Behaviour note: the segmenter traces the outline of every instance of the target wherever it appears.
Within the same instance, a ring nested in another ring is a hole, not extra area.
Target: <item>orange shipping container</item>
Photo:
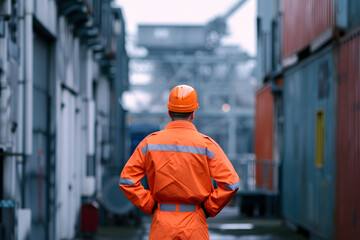
[[[256,102],[255,129],[255,155],[257,161],[265,161],[260,164],[256,164],[256,186],[259,188],[264,188],[270,190],[274,189],[273,182],[273,172],[271,163],[273,158],[273,125],[274,103],[274,98],[272,94],[270,84],[268,84],[257,91],[256,96]],[[265,163],[269,162],[269,164]]]

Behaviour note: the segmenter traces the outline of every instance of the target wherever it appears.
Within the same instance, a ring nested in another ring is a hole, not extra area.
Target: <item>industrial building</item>
[[[138,210],[119,189],[119,175],[136,146],[149,134],[163,129],[170,121],[166,107],[170,90],[178,84],[189,84],[197,90],[199,106],[194,124],[198,130],[214,139],[223,149],[240,178],[240,187],[235,197],[219,216],[208,220],[210,239],[284,239],[360,240],[359,112],[360,4],[357,0],[257,0],[257,56],[252,56],[238,46],[222,44],[222,38],[228,34],[227,21],[248,1],[236,0],[226,11],[202,24],[163,24],[145,23],[138,25],[135,47],[145,50],[146,54],[129,54],[125,11],[116,5],[114,0],[0,0],[0,240],[55,239],[148,239],[152,219]],[[147,76],[146,83],[131,83],[132,76]],[[147,188],[147,177],[140,182]]]
[[[0,76],[1,80],[0,169],[1,186],[0,191],[1,201],[0,232],[1,239],[29,239],[31,234],[31,239],[72,239],[79,230],[80,208],[84,202],[93,200],[102,189],[103,173],[109,166],[120,166],[124,147],[122,132],[124,128],[124,113],[117,99],[128,86],[128,59],[125,49],[125,26],[121,10],[111,7],[111,1],[35,0],[1,0],[0,5]]]

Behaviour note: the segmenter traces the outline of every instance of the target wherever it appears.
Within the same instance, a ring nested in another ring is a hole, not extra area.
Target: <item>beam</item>
[[[159,55],[157,56],[151,55],[143,57],[131,57],[131,60],[144,61],[166,62],[171,63],[176,63],[193,64],[197,63],[198,64],[221,64],[219,63],[225,64],[245,62],[251,60],[255,60],[255,57],[251,57],[246,53],[241,53],[243,54],[231,55],[178,55],[180,56],[174,55],[162,55],[164,56]]]

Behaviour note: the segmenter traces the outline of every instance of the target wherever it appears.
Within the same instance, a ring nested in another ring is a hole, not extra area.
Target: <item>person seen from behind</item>
[[[236,193],[239,187],[239,178],[232,165],[220,146],[211,138],[198,132],[193,122],[195,115],[194,111],[199,108],[196,91],[191,86],[185,85],[180,85],[173,88],[169,95],[168,108],[171,121],[164,130],[152,133],[139,144],[121,172],[119,185],[121,190],[134,205],[145,213],[152,215],[149,240],[188,239],[196,240],[209,239],[208,226],[206,221],[207,217],[214,217],[220,212]],[[145,190],[140,181],[146,173],[150,190]],[[217,183],[217,189],[213,188],[212,177]]]

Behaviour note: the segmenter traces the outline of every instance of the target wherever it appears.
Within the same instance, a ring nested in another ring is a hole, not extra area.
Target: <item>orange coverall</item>
[[[169,123],[164,130],[150,134],[139,144],[125,166],[121,174],[119,186],[123,192],[132,203],[146,214],[152,214],[153,206],[158,203],[158,207],[153,213],[149,239],[159,240],[170,239],[209,239],[208,228],[204,211],[201,207],[202,202],[204,207],[212,217],[216,216],[235,194],[239,187],[239,178],[232,165],[219,145],[209,137],[198,132],[194,125],[187,121],[174,121]],[[140,180],[147,174],[150,191],[143,188]],[[211,178],[217,181],[218,188],[214,189]]]

